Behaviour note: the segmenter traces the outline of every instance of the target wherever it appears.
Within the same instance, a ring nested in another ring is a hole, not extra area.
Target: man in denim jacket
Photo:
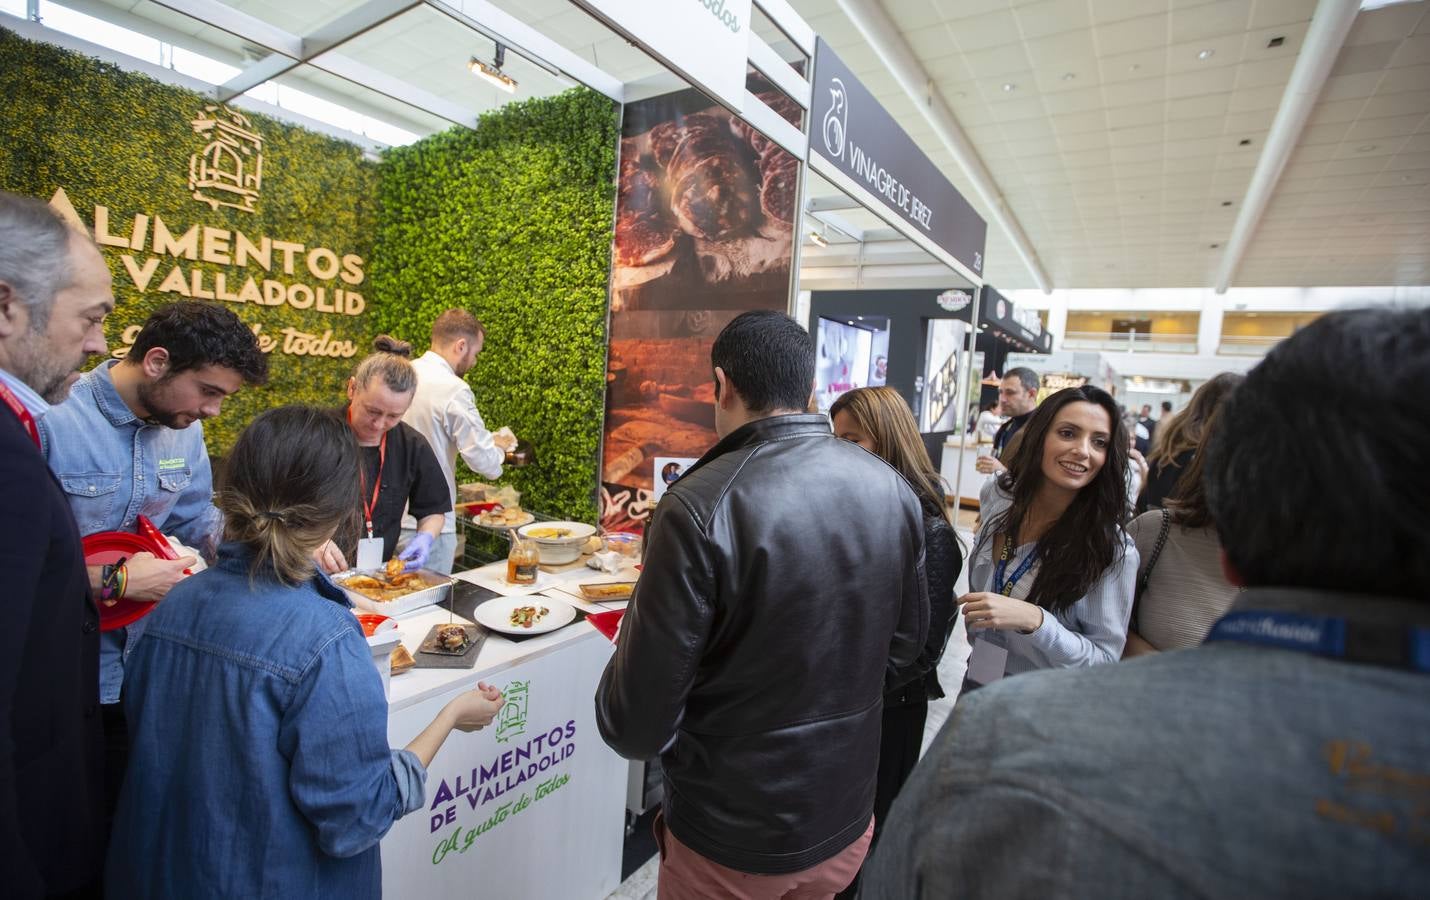
[[[1430,309],[1347,311],[1325,315],[1273,349],[1223,405],[1205,456],[1204,482],[1229,582],[1245,589],[1202,646],[1089,669],[1041,671],[1007,679],[964,698],[900,795],[863,881],[865,898],[1424,897],[1430,882],[1430,534],[1430,472],[1424,464],[1430,429]]]
[[[244,385],[267,382],[267,361],[250,329],[230,310],[214,304],[186,301],[162,306],[151,315],[124,359],[101,364],[78,380],[66,402],[52,408],[40,421],[43,452],[66,494],[82,535],[115,530],[133,532],[141,514],[162,531],[211,559],[222,533],[222,518],[212,501],[213,484],[201,420],[218,414],[223,400]],[[127,741],[120,698],[125,662],[143,632],[143,618],[127,627],[102,634],[100,645],[100,697],[105,727],[107,785],[111,809],[123,778]],[[191,555],[171,562],[140,553],[128,560],[125,598],[158,602],[183,575],[183,570],[196,561]],[[90,567],[90,584],[97,600],[104,595],[100,567]]]

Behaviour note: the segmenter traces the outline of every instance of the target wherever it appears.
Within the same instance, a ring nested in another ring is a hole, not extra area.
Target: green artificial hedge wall
[[[475,129],[455,129],[387,152],[381,165],[378,225],[370,274],[372,292],[383,300],[370,309],[371,326],[426,348],[433,319],[446,308],[470,309],[486,326],[485,348],[468,378],[488,427],[507,425],[535,447],[536,463],[524,469],[508,469],[505,478],[523,491],[523,506],[552,515],[594,522],[597,514],[597,468],[604,407],[605,334],[619,118],[616,104],[596,92],[578,88],[557,96],[515,103],[483,116]],[[463,465],[458,481],[471,477]]]
[[[212,99],[51,45],[31,42],[0,28],[0,189],[47,199],[62,187],[82,219],[91,225],[96,204],[109,208],[111,232],[127,232],[135,214],[157,215],[180,232],[196,224],[289,241],[362,257],[371,273],[371,240],[376,227],[377,166],[358,146],[245,111],[264,140],[262,181],[255,213],[196,202],[188,186],[190,156],[207,141],[188,124]],[[205,425],[211,453],[222,457],[243,427],[262,410],[281,403],[339,404],[346,376],[369,347],[373,331],[367,320],[378,300],[369,277],[354,289],[366,298],[367,314],[352,317],[282,306],[229,303],[246,324],[262,323],[264,335],[280,337],[285,326],[318,335],[331,328],[333,341],[353,341],[357,355],[345,359],[269,353],[271,379],[267,389],[246,388],[225,402],[222,414]],[[114,278],[117,306],[105,329],[111,349],[121,346],[125,328],[142,323],[154,307],[184,297],[155,290],[176,259],[163,256],[146,292],[137,289],[120,257],[127,252],[142,264],[153,254],[104,247]],[[232,289],[256,269],[177,259],[185,271],[200,269],[210,290],[216,273],[226,273]],[[269,279],[332,289],[350,287],[340,280],[320,281],[299,264],[295,275],[267,274]]]

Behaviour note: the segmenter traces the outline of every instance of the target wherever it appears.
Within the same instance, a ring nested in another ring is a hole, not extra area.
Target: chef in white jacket
[[[456,499],[455,464],[459,453],[472,470],[488,480],[500,477],[506,452],[514,448],[517,440],[506,428],[497,434],[489,431],[476,407],[472,389],[463,379],[483,347],[485,332],[483,326],[469,311],[450,308],[439,315],[433,323],[430,349],[412,364],[419,376],[415,396],[402,420],[428,439],[443,471],[454,503]],[[442,572],[452,571],[456,544],[455,513],[448,512],[441,532],[428,557],[428,568]],[[415,535],[415,521],[409,516],[404,516],[401,544]]]

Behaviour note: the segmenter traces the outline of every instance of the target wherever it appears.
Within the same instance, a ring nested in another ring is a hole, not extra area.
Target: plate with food
[[[503,507],[499,505],[474,513],[472,517],[474,524],[496,529],[507,529],[519,527],[532,523],[535,519],[534,514],[519,507]]]
[[[486,638],[487,630],[478,625],[458,622],[433,626],[418,646],[414,661],[415,666],[421,668],[470,668],[474,666],[480,649]]]
[[[568,624],[576,618],[576,609],[563,601],[540,595],[517,597],[502,597],[491,600],[476,608],[473,615],[478,622],[490,629],[508,634],[523,636],[551,632]]]
[[[547,565],[562,565],[576,561],[582,554],[584,545],[597,531],[591,524],[569,521],[552,521],[531,524],[518,528],[518,534],[537,543],[541,563]]]
[[[578,586],[581,594],[585,600],[596,602],[606,602],[627,601],[631,599],[636,583],[631,581],[628,582],[583,583]]]

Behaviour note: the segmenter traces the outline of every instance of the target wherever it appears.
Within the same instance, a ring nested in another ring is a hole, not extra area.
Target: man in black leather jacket
[[[867,850],[874,798],[885,673],[918,657],[929,625],[920,503],[903,479],[879,458],[835,437],[825,416],[805,414],[814,376],[814,343],[804,328],[778,312],[748,312],[734,319],[712,346],[719,442],[667,491],[648,530],[644,570],[596,696],[598,727],[609,745],[627,759],[662,758],[666,795],[656,831],[662,846],[662,895],[682,896],[696,874],[707,892],[778,896],[794,888],[832,894],[849,882]]]

